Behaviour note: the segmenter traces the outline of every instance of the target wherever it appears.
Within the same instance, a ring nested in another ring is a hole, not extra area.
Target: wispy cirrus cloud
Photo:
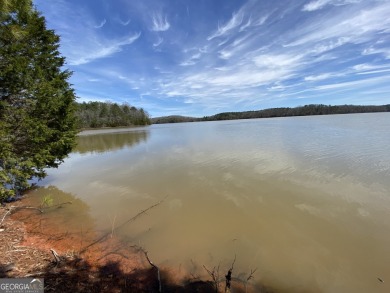
[[[234,12],[231,18],[228,22],[221,26],[222,25],[218,24],[218,29],[207,38],[209,40],[222,36],[226,34],[230,31],[236,28],[242,24],[244,15],[242,11]]]
[[[346,74],[342,73],[337,73],[331,72],[333,73],[322,73],[322,74],[306,76],[304,79],[305,81],[314,82],[325,80],[336,77],[344,76]]]
[[[321,90],[340,89],[350,90],[352,86],[357,86],[360,88],[364,88],[364,87],[376,85],[383,82],[383,81],[388,80],[389,76],[382,76],[380,77],[374,77],[362,80],[349,81],[343,82],[339,82],[317,86],[313,89],[317,90]]]
[[[323,8],[328,5],[332,5],[337,6],[351,4],[356,3],[361,1],[359,0],[314,0],[316,1],[312,1],[304,5],[304,6],[302,9],[302,11],[314,11],[319,10]]]
[[[125,38],[114,40],[110,40],[96,39],[92,38],[88,44],[89,45],[82,48],[79,48],[77,52],[71,53],[73,52],[68,53],[68,64],[77,66],[91,62],[97,59],[104,58],[112,55],[121,51],[124,46],[129,45],[136,41],[142,34],[139,32]]]
[[[164,39],[161,37],[159,37],[157,41],[153,43],[153,47],[157,47],[161,45],[162,44]]]
[[[377,6],[371,5],[364,6],[364,9],[354,10],[347,10],[335,15],[331,18],[320,18],[306,24],[307,26],[298,29],[291,33],[291,37],[292,41],[286,44],[285,47],[293,46],[314,45],[320,53],[330,50],[347,43],[352,43],[356,44],[370,41],[377,38],[376,34],[380,34],[390,30],[390,18],[386,17],[390,14],[390,7],[389,3],[379,1]],[[381,19],[381,21],[376,20]]]
[[[102,28],[106,23],[107,22],[105,18],[99,25],[93,26],[97,29]]]
[[[73,3],[63,0],[49,1],[46,14],[51,19],[55,29],[61,33],[61,51],[66,57],[67,65],[77,66],[93,62],[93,61],[111,56],[122,51],[124,47],[133,43],[141,36],[141,32],[136,32],[118,37],[114,37],[108,34],[107,37],[104,33],[104,27],[107,22],[106,18],[97,25],[95,18],[92,14],[83,7],[76,7]]]
[[[131,22],[131,19],[129,19],[125,21],[120,18],[117,18],[117,20],[120,24],[124,26],[128,26]]]
[[[386,59],[390,59],[390,48],[385,47],[385,48],[378,47],[372,46],[371,47],[364,49],[365,50],[361,53],[364,55],[368,55],[379,54],[383,55]]]
[[[151,30],[157,32],[167,31],[170,27],[170,24],[167,19],[167,16],[164,16],[160,13],[156,13],[152,15],[152,25]]]

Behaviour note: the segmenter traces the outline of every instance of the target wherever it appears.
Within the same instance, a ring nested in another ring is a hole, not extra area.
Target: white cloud
[[[315,87],[315,90],[325,90],[340,89],[344,89],[349,90],[354,87],[364,88],[362,87],[364,87],[376,85],[376,84],[381,83],[387,80],[389,80],[390,76],[382,76],[378,77],[375,77],[362,80],[358,80],[343,82],[339,82],[331,84],[322,85]]]
[[[367,63],[361,63],[363,64],[358,64],[351,67],[352,71],[359,75],[365,75],[383,73],[390,72],[390,65],[388,64],[379,65],[375,65]]]
[[[260,26],[264,24],[269,17],[269,15],[265,15],[267,16],[263,16],[258,19],[258,20],[253,23],[254,26]]]
[[[153,42],[153,47],[157,47],[163,43],[163,38],[161,37],[159,37],[157,41],[154,43]]]
[[[188,59],[184,61],[179,64],[181,66],[186,66],[195,65],[200,59],[203,54],[207,52],[208,51],[203,49],[205,48],[200,48],[202,49],[197,49],[196,48],[197,52],[192,54]],[[189,52],[186,50],[185,50],[185,51]]]
[[[45,7],[45,16],[49,26],[54,29],[61,35],[61,45],[60,49],[62,54],[66,57],[67,64],[75,66],[92,62],[94,60],[107,57],[121,51],[124,46],[131,44],[140,37],[141,33],[134,33],[124,37],[116,38],[109,37],[104,35],[104,30],[97,29],[102,27],[108,22],[105,18],[98,26],[94,17],[89,10],[85,7],[76,6],[68,1],[62,0],[44,1]]]
[[[105,40],[99,39],[93,36],[90,39],[84,46],[76,49],[67,53],[68,59],[68,64],[73,65],[80,65],[88,63],[93,61],[97,59],[104,58],[121,51],[123,46],[130,45],[140,37],[141,33],[137,33],[133,35],[119,40]]]
[[[313,1],[308,3],[304,6],[302,10],[305,11],[314,11],[322,8],[328,4],[328,3],[332,1],[333,0],[316,0],[318,1]]]
[[[226,24],[221,26],[218,23],[218,29],[212,34],[207,38],[207,40],[211,40],[217,37],[223,36],[224,35],[235,28],[241,25],[241,24],[243,20],[243,16],[244,16],[242,11],[238,11],[237,13],[233,13],[232,17],[231,18]]]
[[[390,59],[390,48],[380,48],[370,47],[366,49],[361,53],[364,55],[381,54],[387,59]]]
[[[174,97],[187,97],[201,105],[205,106],[211,103],[225,103],[231,97],[230,106],[234,103],[253,103],[252,98],[261,96],[258,92],[257,87],[265,87],[270,84],[275,84],[292,77],[301,65],[301,56],[293,54],[258,54],[254,56],[247,56],[232,64],[222,67],[212,67],[207,69],[196,66],[192,67],[187,74],[177,75],[172,79],[168,76],[166,82],[162,82],[159,86],[161,96]],[[256,100],[255,104],[259,103],[260,100]],[[266,87],[263,91],[266,92]],[[226,105],[229,106],[229,101]]]
[[[315,75],[311,75],[304,78],[305,81],[318,81],[327,79],[334,76],[332,75],[334,74],[329,73],[325,73],[323,74]]]
[[[365,71],[369,71],[373,70],[382,69],[385,67],[388,67],[388,65],[375,65],[367,63],[360,63],[362,64],[357,64],[353,66],[352,67],[353,70],[358,72]]]
[[[331,40],[322,42],[316,45],[312,51],[311,49],[311,53],[316,54],[321,54],[323,53],[337,48],[348,43],[350,39],[351,38],[345,37],[340,37],[335,40]]]
[[[376,34],[390,32],[390,18],[387,16],[390,15],[390,2],[380,2],[372,3],[358,10],[344,10],[340,13],[336,13],[333,17],[321,18],[315,18],[298,29],[294,32],[290,32],[290,36],[294,40],[286,45],[286,47],[297,46],[311,46],[309,45],[322,46],[321,42],[328,42],[317,50],[327,50],[326,46],[332,47],[344,44],[347,42],[357,44],[370,41],[377,38]],[[333,41],[333,45],[329,44]],[[377,4],[375,7],[373,4]]]
[[[131,19],[126,20],[128,21],[123,21],[123,20],[119,18],[118,21],[121,25],[126,26],[130,24],[131,20]]]
[[[183,66],[189,66],[197,64],[192,60],[187,60],[182,62],[178,65]]]
[[[99,25],[95,26],[93,26],[97,29],[102,28],[106,23],[107,22],[105,18]]]
[[[323,8],[328,5],[333,5],[337,6],[350,4],[360,2],[360,0],[316,0],[308,3],[302,8],[302,11],[310,11],[308,12],[319,10]]]
[[[241,26],[239,32],[240,30],[240,32],[245,30],[251,26],[252,22],[252,21],[251,17],[250,17],[245,24]]]
[[[166,16],[164,16],[161,14],[160,14],[157,13],[152,16],[152,26],[151,30],[154,31],[158,32],[161,31],[166,31],[170,28],[170,24],[168,21]]]
[[[303,56],[302,55],[288,54],[263,54],[256,56],[253,60],[254,62],[257,66],[258,67],[262,69],[283,69],[289,71],[294,68],[298,66]]]

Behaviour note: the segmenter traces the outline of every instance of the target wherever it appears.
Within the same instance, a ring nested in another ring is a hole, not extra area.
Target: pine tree
[[[75,94],[68,81],[71,72],[62,68],[66,61],[59,53],[59,38],[53,31],[46,28],[45,19],[34,7],[31,0],[0,0],[0,201],[21,192],[29,186],[28,180],[34,177],[41,179],[45,176],[45,168],[58,166],[71,150],[74,143],[76,134],[74,113],[75,109]]]

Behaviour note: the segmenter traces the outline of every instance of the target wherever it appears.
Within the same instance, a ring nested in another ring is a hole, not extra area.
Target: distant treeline
[[[273,108],[255,111],[233,112],[227,112],[221,113],[211,116],[206,116],[201,118],[178,116],[171,116],[152,118],[152,123],[156,124],[165,123],[191,122],[202,121],[230,120],[241,119],[265,118],[280,117],[300,116],[319,115],[342,114],[360,113],[383,112],[390,112],[390,104],[377,106],[371,105],[367,106],[357,105],[344,105],[334,106],[318,104],[311,104],[313,105],[308,105],[291,108],[286,107],[282,108]]]
[[[141,108],[137,108],[126,104],[120,105],[116,103],[104,102],[90,102],[84,103],[77,103],[77,108],[76,115],[78,123],[78,128],[82,129],[85,128],[119,127],[122,126],[150,125],[151,123],[148,113]]]

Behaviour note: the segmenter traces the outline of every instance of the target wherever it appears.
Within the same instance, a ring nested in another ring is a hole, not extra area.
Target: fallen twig
[[[166,197],[164,198],[155,204],[143,210],[131,218],[124,222],[120,225],[116,227],[112,227],[111,232],[105,234],[93,242],[83,248],[80,252],[80,253],[84,253],[87,249],[106,239],[109,235],[113,235],[114,231],[115,231],[121,228],[130,222],[134,221],[135,220],[148,211],[155,207],[159,205],[164,201]]]
[[[255,272],[256,272],[257,268],[253,270],[252,268],[251,271],[245,282],[245,292],[247,292],[247,283],[248,283],[250,279],[252,279]]]
[[[61,207],[66,204],[72,204],[72,202],[70,201],[66,202],[65,202],[53,205],[48,206],[43,208],[44,209],[48,209],[56,207]]]
[[[1,226],[2,224],[5,219],[7,215],[11,213],[11,209],[9,209],[4,215],[0,223]]]
[[[7,216],[19,210],[24,209],[30,209],[40,211],[38,212],[42,213],[44,212],[40,209],[35,207],[27,206],[18,206],[20,207],[15,206],[11,206],[8,210],[4,215],[0,223],[1,226],[3,222]]]

